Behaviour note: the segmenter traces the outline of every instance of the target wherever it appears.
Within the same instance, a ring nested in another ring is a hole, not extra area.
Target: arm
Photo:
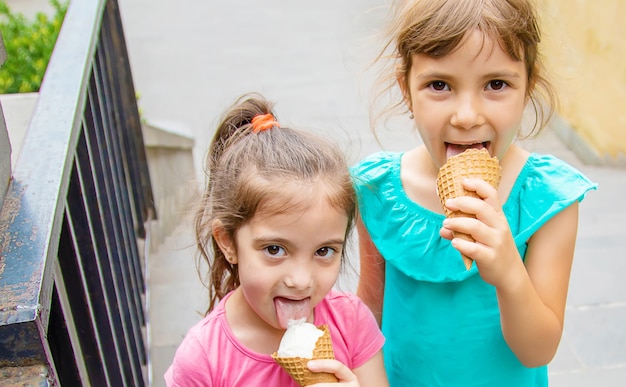
[[[358,378],[361,387],[365,387],[369,386],[374,387],[379,387],[389,386],[383,360],[383,354],[381,349],[377,354],[361,366],[353,370],[353,371]]]
[[[379,326],[381,325],[385,274],[385,263],[383,258],[371,240],[369,234],[360,218],[357,222],[357,228],[359,240],[360,264],[360,277],[357,290],[357,294],[369,308],[375,316]]]
[[[525,262],[526,270],[513,272],[510,279],[496,288],[500,307],[502,331],[506,341],[523,364],[530,367],[544,365],[551,361],[557,350],[561,339],[570,274],[573,259],[578,220],[578,203],[576,202],[558,214],[533,235],[529,241]]]
[[[495,286],[500,310],[502,333],[508,345],[522,363],[528,367],[535,367],[547,364],[554,356],[562,336],[564,313],[578,224],[578,203],[576,202],[556,215],[539,229],[529,240],[524,262],[519,255],[506,218],[502,212],[497,196],[497,192],[485,182],[472,179],[463,186],[478,193],[483,200],[466,197],[455,198],[445,204],[450,208],[457,209],[469,214],[475,214],[477,219],[467,218],[457,218],[444,220],[443,236],[451,230],[470,234],[477,242],[469,242],[455,238],[452,242],[454,247],[475,260],[483,280]]]

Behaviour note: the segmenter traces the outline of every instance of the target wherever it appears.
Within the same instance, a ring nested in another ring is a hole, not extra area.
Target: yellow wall
[[[562,118],[604,159],[614,160],[620,155],[624,157],[626,150],[626,0],[539,0],[545,43],[543,54],[553,74],[562,102]]]

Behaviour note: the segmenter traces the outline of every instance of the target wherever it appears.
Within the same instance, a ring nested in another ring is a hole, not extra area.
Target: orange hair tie
[[[253,133],[258,133],[270,129],[275,126],[280,128],[280,124],[276,121],[274,117],[270,112],[266,114],[256,116],[252,119],[251,124],[253,129]]]

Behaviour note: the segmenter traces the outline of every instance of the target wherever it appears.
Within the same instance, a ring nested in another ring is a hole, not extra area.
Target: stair
[[[208,305],[208,293],[201,283],[196,268],[196,249],[191,219],[185,217],[171,234],[165,238],[162,244],[149,256],[146,275],[148,287],[147,303],[148,307],[148,336],[150,352],[151,386],[158,387],[165,387],[163,375],[170,364],[177,348],[187,331],[191,326],[201,319]]]

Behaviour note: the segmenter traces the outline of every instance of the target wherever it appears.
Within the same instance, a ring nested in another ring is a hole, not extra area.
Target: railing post
[[[0,210],[0,385],[73,386],[140,386],[146,383],[148,370],[145,305],[145,283],[138,240],[145,237],[144,226],[155,211],[139,116],[119,12],[116,0],[70,1],[17,158],[7,169],[8,186],[3,182],[4,204]],[[2,151],[2,162],[10,162],[10,153]]]
[[[15,355],[10,362],[0,361],[0,385],[37,385],[41,386],[48,385],[53,372],[47,359],[45,346],[40,337],[41,331],[38,325],[25,323],[16,325],[4,331],[1,338],[0,351],[4,351],[14,344],[26,342],[31,343],[41,343],[41,345],[30,345],[23,347],[16,345],[17,348],[10,349]],[[5,119],[4,112],[0,102],[0,213],[1,213],[12,176],[11,154],[12,150]],[[0,33],[0,67],[5,63],[7,56],[1,32]],[[3,222],[3,218],[0,218],[0,231],[4,231],[8,226],[8,222]],[[0,275],[4,271],[4,267],[0,268]],[[3,247],[0,246],[0,253]],[[1,260],[0,265],[4,266]]]

